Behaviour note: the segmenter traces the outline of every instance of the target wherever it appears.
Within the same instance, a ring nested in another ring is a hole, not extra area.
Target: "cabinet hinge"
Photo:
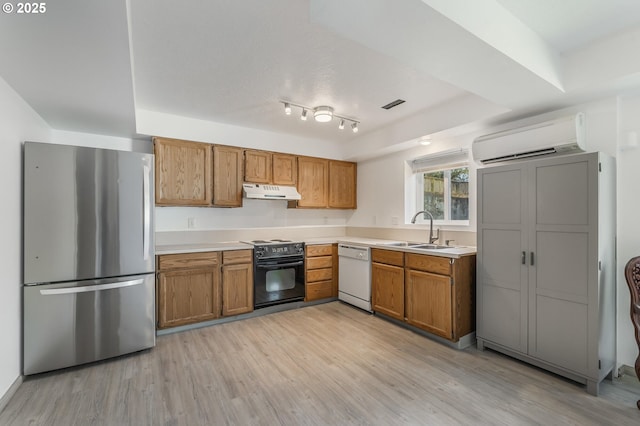
[[[602,163],[599,163],[599,172],[602,172]]]

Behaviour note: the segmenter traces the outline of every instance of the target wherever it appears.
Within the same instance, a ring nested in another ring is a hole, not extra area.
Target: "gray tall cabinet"
[[[575,155],[552,157],[478,169],[477,337],[478,349],[488,347],[587,385],[587,392],[597,395],[600,381],[612,372],[615,365],[615,164],[613,158],[601,153],[587,153]]]

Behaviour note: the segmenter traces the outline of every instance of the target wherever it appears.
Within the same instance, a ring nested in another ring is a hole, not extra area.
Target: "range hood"
[[[253,199],[271,199],[294,200],[300,200],[301,196],[294,186],[289,186],[267,185],[260,184],[244,183],[243,188],[246,198]]]

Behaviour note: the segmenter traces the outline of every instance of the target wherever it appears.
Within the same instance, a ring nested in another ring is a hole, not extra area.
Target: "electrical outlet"
[[[188,217],[187,223],[188,229],[192,229],[195,228],[196,221],[194,217]]]

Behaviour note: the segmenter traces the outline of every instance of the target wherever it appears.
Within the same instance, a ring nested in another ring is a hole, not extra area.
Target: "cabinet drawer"
[[[321,256],[319,257],[314,257],[307,259],[307,269],[312,270],[310,269],[332,268],[333,260],[332,256]]]
[[[201,268],[214,267],[220,264],[220,252],[200,252],[198,253],[187,253],[179,254],[161,255],[157,257],[157,268],[159,271],[164,270],[191,268]]]
[[[315,282],[319,281],[332,280],[333,276],[333,268],[324,268],[322,269],[308,270],[306,274],[306,282]]]
[[[252,263],[253,259],[253,251],[249,249],[245,250],[241,250],[223,251],[223,264],[229,264]]]
[[[451,263],[449,258],[436,256],[412,254],[408,253],[406,255],[406,267],[410,269],[419,270],[444,275],[451,275]]]
[[[332,297],[333,296],[332,289],[332,281],[322,281],[320,282],[312,283],[306,285],[306,301],[310,301]]]
[[[373,262],[375,262],[397,266],[404,267],[404,252],[388,250],[378,249],[373,248],[371,251],[371,257]]]
[[[310,245],[306,246],[307,252],[307,257],[324,256],[333,254],[332,253],[332,247],[331,243],[326,245]]]

